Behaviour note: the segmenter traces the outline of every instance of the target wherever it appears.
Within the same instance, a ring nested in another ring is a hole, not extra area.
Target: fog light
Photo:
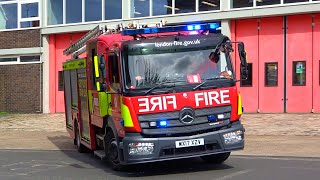
[[[218,119],[224,119],[224,114],[218,114],[217,118],[218,116]]]
[[[149,125],[151,127],[156,127],[157,126],[157,122],[150,122]]]
[[[129,155],[148,155],[153,153],[154,149],[154,143],[149,143],[142,142],[138,143],[129,143]]]
[[[229,144],[238,143],[243,140],[242,134],[243,136],[243,131],[241,130],[237,130],[239,131],[231,132],[227,133],[223,135],[224,140],[225,144]]]

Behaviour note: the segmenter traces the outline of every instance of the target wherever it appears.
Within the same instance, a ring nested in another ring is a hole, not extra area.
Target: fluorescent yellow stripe
[[[240,93],[238,95],[238,115],[241,115],[243,113],[242,110],[242,99]]]
[[[95,55],[94,60],[95,72],[95,76],[98,77],[99,77],[99,70],[98,57],[96,56]]]
[[[100,83],[98,82],[96,82],[96,85],[97,91],[100,91]]]
[[[122,103],[122,99],[121,101],[121,114],[122,118],[124,121],[124,127],[134,127],[133,122],[131,117],[129,108],[125,105]]]

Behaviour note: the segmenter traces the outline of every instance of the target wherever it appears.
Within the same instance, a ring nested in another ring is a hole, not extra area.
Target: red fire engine
[[[121,169],[125,165],[192,157],[200,157],[206,161],[214,163],[223,163],[229,156],[231,151],[244,149],[244,128],[240,121],[243,109],[240,95],[236,86],[237,82],[231,58],[232,46],[230,39],[219,32],[219,24],[211,23],[190,25],[168,26],[161,23],[154,27],[131,25],[125,28],[118,26],[114,29],[98,26],[67,48],[63,53],[69,58],[63,65],[63,79],[65,102],[66,128],[72,138],[79,152],[91,151],[97,156],[112,163],[114,169]],[[243,42],[235,42],[238,46],[238,50],[241,62],[241,79],[246,78],[247,74],[246,55]],[[80,57],[84,52],[87,57]]]

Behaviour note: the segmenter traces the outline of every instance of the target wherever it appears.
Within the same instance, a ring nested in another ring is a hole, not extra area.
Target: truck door
[[[110,83],[108,88],[108,92],[113,92],[109,94],[110,99],[109,104],[109,114],[111,114],[113,120],[119,137],[124,137],[124,132],[123,127],[122,127],[120,122],[121,118],[121,100],[120,100],[122,97],[120,93],[113,93],[116,92],[120,92],[121,88],[120,67],[120,61],[118,53],[116,52],[112,53],[112,52],[107,54],[108,58],[108,73]]]

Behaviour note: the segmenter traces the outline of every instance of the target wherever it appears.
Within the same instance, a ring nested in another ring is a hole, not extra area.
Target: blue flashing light
[[[208,120],[211,121],[216,121],[217,120],[215,116],[214,115],[210,115],[209,117],[208,115]]]
[[[121,126],[124,127],[124,120],[122,118],[120,121]]]
[[[187,25],[170,26],[164,27],[154,27],[150,28],[132,29],[126,29],[122,31],[122,35],[128,35],[133,36],[131,35],[146,34],[164,33],[171,32],[188,31],[201,30],[216,29],[220,27],[219,23],[211,23],[207,24],[203,24]]]
[[[211,23],[210,25],[210,29],[217,29],[219,26],[219,24],[217,23]]]
[[[166,120],[162,120],[159,122],[159,126],[162,127],[166,127],[167,125],[167,121]]]
[[[193,25],[188,25],[187,28],[189,31],[193,30]]]

